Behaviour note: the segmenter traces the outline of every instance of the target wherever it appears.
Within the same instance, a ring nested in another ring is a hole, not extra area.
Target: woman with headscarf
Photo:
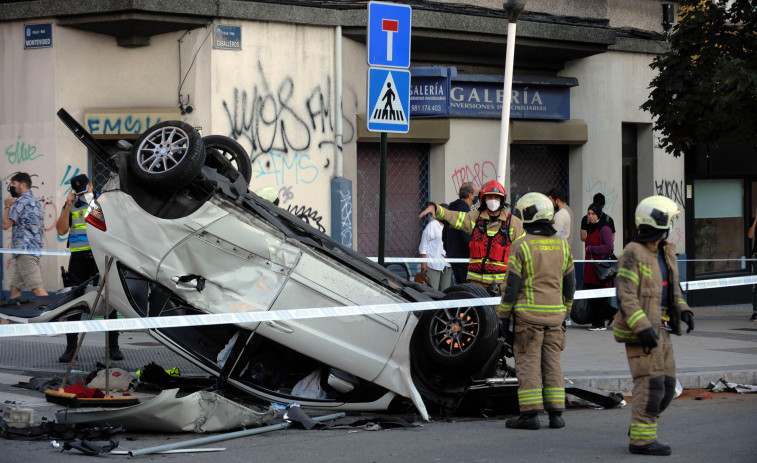
[[[588,209],[587,216],[588,220],[587,229],[587,238],[585,242],[585,259],[589,261],[606,259],[609,254],[613,252],[614,248],[611,228],[602,218],[602,207],[592,202]],[[593,298],[588,300],[589,312],[591,316],[591,324],[590,331],[597,331],[606,330],[606,322],[613,319],[615,310],[609,305],[609,298]],[[598,280],[591,262],[586,262],[584,266],[583,289],[598,289],[608,287],[610,283],[602,283]]]

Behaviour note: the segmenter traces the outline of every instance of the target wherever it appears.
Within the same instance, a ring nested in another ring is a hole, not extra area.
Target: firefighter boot
[[[652,442],[652,443],[644,445],[637,445],[629,444],[629,451],[633,454],[651,455],[664,456],[670,455],[672,451],[670,446],[661,443],[657,441]]]
[[[59,358],[59,363],[69,363],[72,361],[73,357],[78,341],[78,336],[75,332],[66,334],[67,341],[67,345],[65,350],[63,354]]]
[[[562,417],[562,411],[549,411],[549,428],[561,428],[565,427],[565,423]]]
[[[536,411],[531,413],[526,413],[522,414],[516,419],[506,420],[506,427],[512,429],[524,429],[537,430],[540,426]]]
[[[119,348],[118,339],[118,335],[119,335],[118,331],[110,331],[109,334],[109,356],[111,360],[119,361],[124,359],[123,355]]]

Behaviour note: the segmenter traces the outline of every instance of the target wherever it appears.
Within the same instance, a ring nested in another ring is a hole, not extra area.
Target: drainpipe
[[[352,224],[353,208],[352,181],[343,177],[343,123],[342,100],[343,96],[342,83],[342,27],[338,25],[335,29],[335,59],[334,71],[335,105],[334,117],[335,119],[334,160],[335,175],[331,180],[331,237],[348,248],[353,248],[353,228]]]
[[[342,26],[337,26],[335,32],[335,69],[334,73],[335,79],[335,141],[334,145],[335,177],[343,177],[343,159],[342,154],[343,132],[343,123],[342,100],[343,96],[342,73]]]

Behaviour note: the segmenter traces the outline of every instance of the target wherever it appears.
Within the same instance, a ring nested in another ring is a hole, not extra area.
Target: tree
[[[711,144],[726,138],[736,141],[751,141],[757,137],[757,0],[682,0],[679,9],[679,21],[670,37],[671,51],[654,59],[650,66],[660,72],[650,83],[651,94],[641,109],[649,111],[655,118],[655,128],[662,136],[662,144],[666,152],[679,156],[698,144]]]

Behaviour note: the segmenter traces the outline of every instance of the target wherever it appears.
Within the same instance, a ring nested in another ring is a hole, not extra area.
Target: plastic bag
[[[321,373],[320,369],[317,369],[297,383],[292,390],[292,395],[296,397],[321,399],[325,399],[327,397],[326,392],[320,387],[321,379]]]

